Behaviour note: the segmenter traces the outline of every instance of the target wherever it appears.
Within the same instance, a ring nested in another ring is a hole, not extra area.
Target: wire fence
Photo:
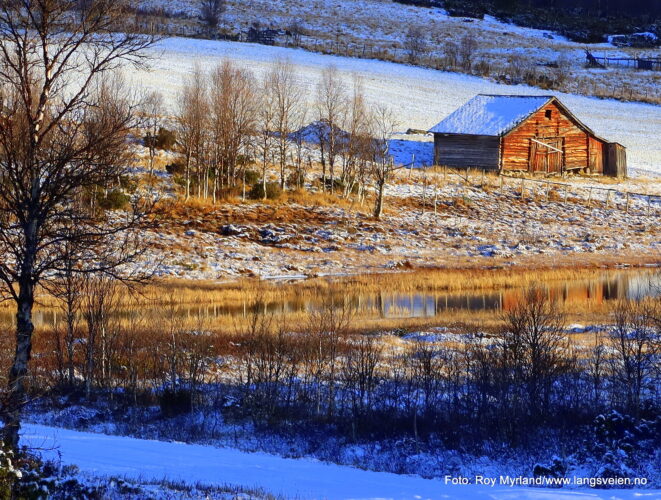
[[[661,195],[628,191],[616,188],[575,184],[547,179],[537,179],[526,176],[515,176],[503,174],[494,177],[493,172],[480,169],[453,169],[442,166],[440,173],[436,170],[436,180],[440,177],[446,185],[449,178],[459,178],[464,196],[470,198],[470,189],[478,189],[503,196],[511,196],[521,199],[541,200],[567,204],[568,203],[580,204],[590,207],[624,211],[627,215],[658,216],[661,212]],[[424,206],[428,203],[435,210],[439,200],[437,191],[426,169],[420,169],[416,175],[421,177],[417,180],[423,185],[422,197]],[[408,172],[411,179],[413,168]]]
[[[635,58],[617,57],[597,56],[593,56],[594,60],[605,67],[620,67],[634,69],[656,71],[661,71],[661,58]]]

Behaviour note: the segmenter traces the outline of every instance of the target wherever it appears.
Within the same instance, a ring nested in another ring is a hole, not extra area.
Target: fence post
[[[593,188],[590,188],[589,192],[588,201],[588,207],[591,207],[591,203],[592,199]]]
[[[500,194],[502,195],[503,193],[504,181],[502,173],[499,177],[500,177]]]
[[[424,215],[426,207],[426,198],[427,180],[426,171],[427,170],[423,169],[423,184],[422,205],[422,214]]]
[[[611,192],[609,189],[607,192],[605,204],[605,208],[608,209],[609,205],[609,201]]]
[[[526,178],[522,177],[521,182],[521,199],[525,198],[524,197],[525,187],[525,179]]]

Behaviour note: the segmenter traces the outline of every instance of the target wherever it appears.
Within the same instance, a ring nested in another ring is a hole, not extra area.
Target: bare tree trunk
[[[20,426],[20,414],[26,400],[25,379],[27,375],[32,345],[32,335],[34,328],[31,318],[34,301],[34,287],[31,277],[31,270],[25,269],[25,275],[19,284],[19,293],[17,305],[16,348],[13,363],[9,373],[8,386],[8,403],[6,407],[4,418],[4,443],[14,450],[18,445]]]
[[[383,209],[383,203],[385,187],[385,183],[380,181],[379,180],[377,191],[374,213],[374,217],[378,219],[381,217]]]
[[[185,200],[188,201],[190,197],[190,163],[191,165],[190,155],[187,155],[186,161],[185,176]]]
[[[67,314],[67,332],[65,340],[66,344],[67,358],[66,362],[67,364],[67,381],[69,386],[73,386],[74,382],[75,375],[74,370],[74,321],[73,314]]]

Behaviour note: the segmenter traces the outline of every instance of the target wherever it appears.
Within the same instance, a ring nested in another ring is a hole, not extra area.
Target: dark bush
[[[100,196],[98,199],[98,203],[99,207],[105,210],[118,210],[125,209],[128,205],[130,200],[128,196],[122,191],[118,189],[113,189],[104,196]]]
[[[536,464],[533,469],[533,473],[534,477],[539,477],[554,478],[556,479],[565,477],[567,470],[567,466],[561,458],[554,456],[550,464]]]
[[[234,187],[230,187],[218,188],[216,195],[217,199],[222,200],[229,200],[237,197],[241,197],[243,193],[242,186],[236,186]]]
[[[303,187],[305,184],[305,176],[302,172],[298,171],[294,171],[287,177],[287,186],[292,187]]]
[[[166,165],[166,170],[169,174],[174,175],[183,175],[185,172],[185,165],[183,162],[177,161],[170,164]]]
[[[250,169],[246,169],[243,178],[245,181],[246,185],[248,185],[252,186],[259,182],[260,178],[260,176],[259,172]]]
[[[183,389],[168,389],[170,388],[164,390],[159,399],[159,405],[163,416],[167,417],[171,417],[191,412],[192,407],[191,402],[191,392]]]
[[[120,185],[123,191],[127,193],[133,193],[138,189],[138,185],[134,178],[125,175],[120,177]]]
[[[340,179],[336,178],[331,182],[331,178],[327,178],[325,182],[325,187],[326,191],[331,191],[331,189],[333,193],[343,193],[346,187],[346,183]],[[351,194],[357,194],[359,189],[358,183],[354,183],[351,190]],[[322,184],[322,179],[319,179],[319,183]]]
[[[266,199],[274,200],[280,198],[282,194],[282,190],[278,182],[270,182],[266,184]],[[252,199],[264,199],[264,187],[262,182],[258,182],[253,185],[248,196]]]
[[[165,128],[161,127],[158,132],[155,142],[155,146],[157,149],[168,150],[172,150],[176,143],[176,136],[175,132]]]
[[[470,18],[483,19],[486,12],[486,7],[479,2],[466,2],[463,0],[446,0],[445,4],[445,8],[449,15],[455,17],[465,17]]]

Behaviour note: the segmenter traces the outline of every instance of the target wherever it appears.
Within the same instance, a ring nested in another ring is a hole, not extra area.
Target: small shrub
[[[292,187],[303,187],[305,184],[305,176],[303,172],[299,171],[294,171],[287,177],[287,186]]]
[[[170,388],[164,390],[159,399],[159,406],[164,417],[171,417],[191,412],[191,394],[189,391],[182,389],[168,389]]]
[[[346,187],[346,183],[339,178],[334,178],[331,182],[331,178],[325,178],[325,187],[326,191],[331,191],[334,193],[342,193]],[[351,191],[357,193],[358,189],[358,185],[356,182]],[[323,179],[319,178],[319,184],[322,185]]]
[[[264,198],[272,200],[279,199],[282,195],[282,190],[278,182],[270,182],[266,184],[266,196],[264,194],[264,187],[262,182],[256,182],[252,187],[248,196],[252,199],[264,199]]]
[[[120,176],[120,186],[124,192],[133,193],[138,189],[138,183],[134,179],[128,176]]]
[[[480,59],[475,65],[473,69],[473,73],[477,75],[486,77],[491,75],[492,69],[490,63],[484,59]]]
[[[217,199],[227,201],[236,198],[240,198],[243,193],[242,186],[237,186],[233,187],[226,187],[218,189],[216,195]]]
[[[176,143],[176,136],[175,132],[165,128],[161,127],[155,139],[155,146],[157,149],[168,150],[172,150]]]
[[[564,478],[567,472],[567,465],[561,458],[554,456],[549,464],[536,464],[533,469],[533,473],[534,477],[542,477],[555,479]]]
[[[246,169],[243,178],[245,181],[246,185],[248,185],[252,186],[256,184],[260,181],[260,176],[259,172],[250,169]]]
[[[98,202],[99,207],[105,210],[120,210],[125,209],[128,205],[130,200],[128,196],[122,191],[118,189],[113,189],[104,196],[99,197]]]
[[[167,165],[166,166],[166,170],[169,174],[174,175],[183,175],[185,172],[185,164],[180,161],[176,161],[172,163]]]

